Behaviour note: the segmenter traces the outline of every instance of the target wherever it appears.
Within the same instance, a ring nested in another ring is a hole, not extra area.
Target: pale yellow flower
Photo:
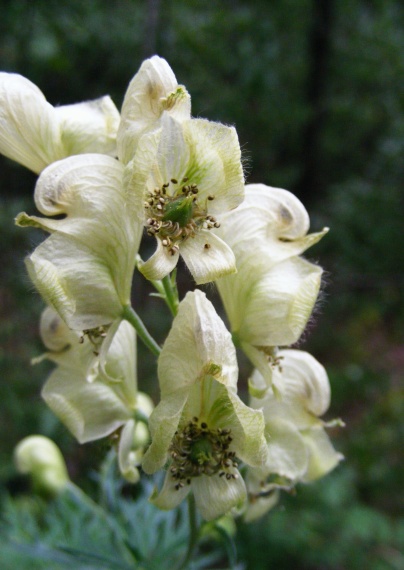
[[[192,489],[198,507],[203,517],[208,520],[215,518],[240,505],[246,498],[244,482],[237,468],[237,459],[255,467],[265,463],[267,448],[263,432],[263,419],[261,410],[253,410],[244,404],[237,395],[237,364],[235,351],[230,335],[211,304],[202,292],[196,291],[188,294],[182,302],[159,358],[158,369],[161,392],[161,400],[150,417],[150,426],[152,441],[141,465],[147,473],[152,473],[163,467],[168,460],[168,469],[162,491],[153,495],[151,501],[161,509],[175,508]]]
[[[299,254],[319,240],[327,230],[314,234],[307,234],[309,223],[307,212],[297,198],[285,190],[255,184],[246,186],[245,200],[238,208],[224,216],[222,226],[217,232],[231,247],[236,257],[237,274],[226,276],[216,281],[230,324],[234,339],[265,377],[270,386],[278,346],[287,346],[296,342],[300,337],[310,317],[320,289],[322,271],[320,267],[301,258]]]
[[[99,153],[116,156],[116,137],[119,124],[119,113],[109,96],[86,102],[66,106],[54,107],[48,103],[40,90],[29,80],[17,74],[1,72],[0,77],[0,153],[20,163],[36,173],[40,173],[44,168],[53,162],[72,155],[87,153]]]
[[[276,489],[290,489],[299,482],[308,483],[322,477],[334,469],[343,458],[342,454],[335,450],[325,430],[328,424],[319,418],[328,410],[330,402],[330,386],[325,369],[313,356],[303,351],[287,349],[279,351],[278,356],[280,365],[274,372],[274,376],[281,376],[283,379],[274,379],[276,385],[281,387],[276,396],[272,389],[268,390],[264,398],[250,398],[251,407],[263,410],[265,421],[265,432],[268,449],[268,455],[265,465],[258,468],[249,468],[247,480],[251,503],[247,510],[247,518],[251,519],[261,515],[275,504],[277,496]],[[252,383],[257,386],[265,386],[265,380],[256,369],[252,377]]]
[[[40,359],[47,358],[57,365],[45,384],[41,395],[52,410],[73,434],[81,444],[116,434],[118,442],[118,457],[121,473],[133,483],[139,479],[138,469],[145,445],[148,443],[148,433],[144,434],[145,425],[139,416],[149,416],[153,407],[150,397],[137,391],[136,364],[136,337],[133,327],[125,321],[121,322],[111,339],[103,339],[104,332],[101,328],[96,335],[95,331],[81,337],[77,331],[69,330],[57,313],[48,307],[43,314],[41,321],[41,336],[49,351]]]

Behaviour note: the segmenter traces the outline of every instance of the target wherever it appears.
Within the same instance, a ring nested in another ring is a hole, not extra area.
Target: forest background
[[[312,353],[328,369],[333,395],[329,417],[343,417],[347,427],[332,432],[335,447],[344,453],[347,460],[321,482],[299,488],[295,497],[284,496],[279,504],[264,520],[240,528],[238,539],[239,559],[250,569],[346,570],[365,567],[369,570],[401,570],[404,566],[404,510],[402,487],[403,396],[404,252],[403,242],[404,118],[404,5],[398,0],[212,0],[205,2],[194,0],[57,0],[1,0],[0,5],[0,69],[21,74],[37,84],[52,105],[73,103],[110,94],[119,109],[127,86],[143,59],[155,53],[165,58],[192,96],[193,115],[236,126],[246,162],[247,182],[261,182],[293,191],[309,210],[312,231],[328,226],[332,231],[307,256],[325,267],[326,275],[320,305],[299,347]],[[31,368],[30,359],[43,351],[38,333],[38,321],[43,305],[27,279],[22,258],[43,238],[34,231],[15,229],[12,218],[22,210],[34,213],[32,195],[36,176],[0,156],[0,229],[1,235],[0,348],[0,483],[3,497],[10,494],[17,503],[26,491],[12,464],[12,450],[20,439],[32,433],[43,433],[58,442],[66,456],[71,477],[80,482],[96,469],[104,452],[99,443],[79,447],[38,396],[50,368],[44,363]],[[155,336],[162,342],[169,326],[157,300],[148,298],[148,289],[141,283],[134,286],[134,296],[146,306],[144,317]],[[140,388],[155,382],[153,366],[145,361],[140,347]],[[1,567],[25,569],[23,560],[12,566],[9,552]],[[26,568],[48,568],[35,562]]]

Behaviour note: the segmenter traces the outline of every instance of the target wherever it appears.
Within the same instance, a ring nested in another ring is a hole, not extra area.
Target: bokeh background
[[[347,426],[332,433],[335,446],[346,455],[345,463],[319,483],[298,489],[295,497],[286,496],[265,519],[239,529],[238,544],[239,558],[248,569],[345,570],[363,568],[370,570],[397,570],[404,569],[403,434],[404,305],[401,294],[404,285],[403,204],[404,159],[404,5],[398,0],[212,0],[205,2],[194,0],[0,0],[0,69],[22,74],[40,87],[51,104],[67,104],[110,94],[119,108],[129,81],[144,58],[156,53],[167,58],[177,77],[191,92],[194,115],[236,125],[244,155],[248,182],[260,182],[291,190],[301,199],[310,213],[313,232],[329,225],[331,233],[306,254],[309,259],[319,262],[327,271],[319,307],[299,347],[312,352],[328,369],[334,397],[328,418],[342,417]],[[21,438],[34,432],[49,435],[60,444],[67,458],[71,477],[80,482],[97,466],[104,451],[95,445],[79,446],[41,402],[39,391],[49,369],[45,363],[31,368],[30,359],[43,351],[38,335],[38,320],[43,304],[26,277],[22,258],[43,238],[34,231],[15,229],[12,218],[22,210],[33,212],[32,194],[36,176],[0,156],[1,243],[0,332],[1,343],[0,424],[0,481],[3,492],[17,498],[23,489],[12,464],[12,449]],[[159,341],[163,339],[168,327],[157,300],[149,301],[143,285],[135,283],[134,294],[145,307],[143,315]],[[140,386],[155,381],[153,363],[145,363],[140,353]]]

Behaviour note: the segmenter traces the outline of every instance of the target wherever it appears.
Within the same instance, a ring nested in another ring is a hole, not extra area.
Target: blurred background
[[[155,53],[167,59],[179,80],[191,93],[193,115],[236,126],[244,156],[248,182],[261,182],[293,191],[309,210],[313,232],[329,225],[331,232],[306,255],[326,268],[326,276],[319,307],[299,347],[313,353],[328,369],[333,395],[329,418],[342,417],[347,427],[332,431],[333,442],[347,460],[321,482],[297,489],[296,497],[284,496],[278,506],[263,520],[240,528],[238,540],[239,559],[250,569],[344,570],[366,568],[370,570],[404,569],[403,465],[403,431],[404,305],[401,294],[404,283],[403,215],[404,143],[404,6],[400,0],[212,0],[205,2],[194,0],[0,0],[0,69],[25,75],[42,90],[52,105],[73,103],[110,94],[119,109],[127,86],[143,59]],[[38,334],[38,320],[43,304],[26,277],[22,258],[43,238],[37,232],[15,228],[12,219],[22,210],[34,213],[32,197],[36,176],[0,156],[1,243],[0,332],[1,343],[0,426],[0,482],[4,491],[18,497],[21,483],[12,465],[12,449],[21,438],[34,432],[49,435],[62,446],[72,478],[81,483],[98,465],[104,451],[97,444],[80,447],[45,407],[38,394],[50,368],[44,363],[31,368],[30,359],[43,351]],[[159,341],[165,337],[169,320],[154,318],[160,302],[153,300],[143,314]],[[140,353],[140,388],[155,380],[153,363],[145,364]],[[134,295],[146,299],[148,292],[135,282]]]

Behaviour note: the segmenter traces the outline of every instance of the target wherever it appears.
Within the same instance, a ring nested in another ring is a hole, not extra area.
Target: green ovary
[[[190,460],[194,463],[201,465],[208,462],[212,461],[212,444],[208,437],[204,436],[197,440],[193,443],[190,455]]]
[[[193,216],[194,210],[194,196],[180,196],[180,197],[170,202],[165,205],[165,211],[163,217],[163,221],[169,221],[178,223],[180,227],[186,227],[191,220]]]

